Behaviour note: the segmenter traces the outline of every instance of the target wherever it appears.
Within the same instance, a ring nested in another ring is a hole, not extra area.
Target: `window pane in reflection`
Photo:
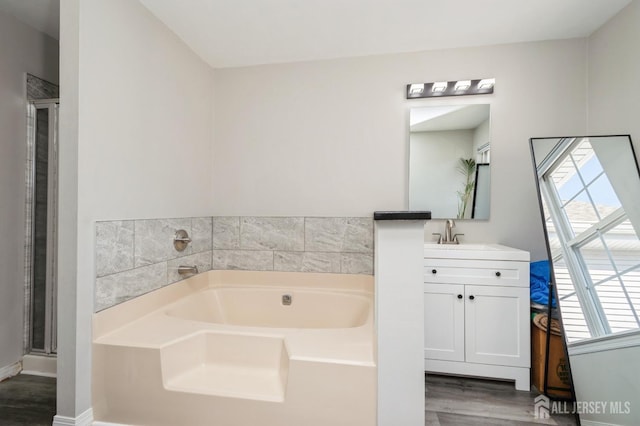
[[[599,237],[596,238],[580,248],[580,251],[586,264],[588,273],[591,279],[592,283],[596,284],[610,279],[616,275],[616,271],[613,266],[604,245]]]
[[[621,274],[628,270],[638,268],[640,261],[640,242],[630,221],[628,219],[609,230],[603,235],[604,239],[613,259],[615,266]]]
[[[591,154],[589,159],[580,167],[579,171],[585,183],[588,184],[597,178],[601,174],[603,173],[603,169],[597,157],[597,156]]]
[[[591,334],[589,330],[576,294],[575,289],[564,260],[561,258],[554,260],[554,270],[563,323],[566,335],[569,342],[590,338]]]
[[[567,218],[571,225],[574,235],[578,235],[599,221],[598,215],[597,214],[587,195],[586,191],[582,191],[577,198],[567,204],[563,209]]]
[[[636,329],[640,324],[638,316],[638,308],[640,293],[640,242],[628,219],[581,247],[580,251],[586,264],[589,275],[595,287],[595,291],[612,333]]]
[[[621,204],[614,191],[606,175],[603,174],[594,181],[588,188],[589,193],[601,218],[604,218],[619,208]]]
[[[553,172],[552,178],[560,199],[563,204],[572,199],[584,186],[580,180],[576,169],[573,164],[571,155],[563,160],[559,167]]]
[[[622,276],[622,280],[632,305],[633,309],[635,310],[636,314],[640,313],[640,268],[633,270],[626,273]]]
[[[630,330],[638,328],[638,323],[635,311],[628,300],[619,280],[615,279],[603,283],[596,286],[596,291],[610,328],[612,333]]]

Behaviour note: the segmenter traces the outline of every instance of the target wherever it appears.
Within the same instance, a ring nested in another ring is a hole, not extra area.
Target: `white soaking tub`
[[[293,288],[284,286],[263,288],[248,285],[240,287],[220,287],[208,289],[191,295],[176,303],[166,310],[167,315],[183,319],[213,323],[255,327],[280,328],[350,328],[364,326],[371,311],[371,301],[369,297],[358,294],[351,294],[343,291]]]
[[[376,369],[374,351],[373,306],[373,276],[359,275],[234,271],[209,271],[94,314],[94,418],[99,421],[133,425],[166,425],[187,424],[191,426],[219,424],[227,426],[284,425],[325,426],[374,426],[376,422]]]

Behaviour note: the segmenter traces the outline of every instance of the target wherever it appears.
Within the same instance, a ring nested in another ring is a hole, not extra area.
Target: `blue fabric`
[[[548,305],[550,273],[550,265],[548,260],[541,260],[543,261],[531,262],[530,265],[530,297],[533,302],[546,306]],[[556,301],[554,295],[552,295],[553,298],[552,303],[552,307],[556,308]]]

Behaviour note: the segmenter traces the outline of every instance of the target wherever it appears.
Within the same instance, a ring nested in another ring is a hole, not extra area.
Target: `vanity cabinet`
[[[480,250],[473,259],[473,251],[469,249],[425,249],[424,284],[425,338],[425,371],[515,380],[517,390],[529,390],[530,344],[529,256],[527,252],[491,244],[492,252],[483,254]]]

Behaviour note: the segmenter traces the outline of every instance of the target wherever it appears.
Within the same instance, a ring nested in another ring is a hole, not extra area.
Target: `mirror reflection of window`
[[[639,211],[637,195],[640,191],[640,180],[629,141],[603,141],[597,138],[567,138],[560,140],[541,162],[537,157],[544,214],[553,266],[566,334],[568,342],[638,329],[640,324],[640,241],[631,217],[638,223]],[[626,151],[620,151],[619,146],[625,142]],[[626,166],[621,165],[621,159],[626,159]]]

